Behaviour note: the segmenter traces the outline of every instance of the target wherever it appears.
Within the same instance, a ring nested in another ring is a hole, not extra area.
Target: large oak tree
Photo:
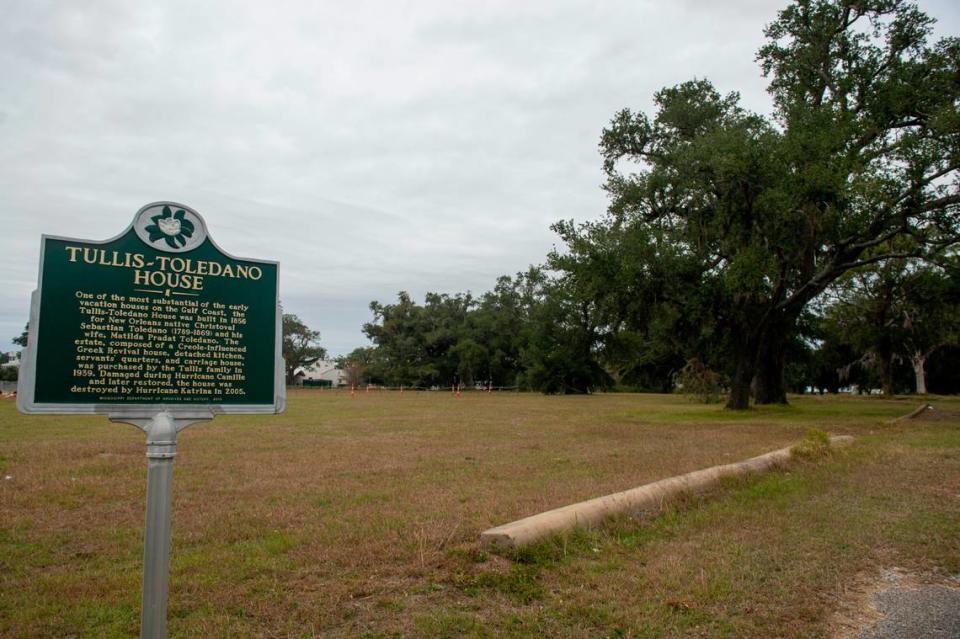
[[[657,93],[655,116],[625,110],[617,114],[600,142],[611,200],[608,218],[599,224],[558,227],[571,250],[561,268],[574,277],[611,266],[595,259],[603,250],[590,242],[601,227],[644,245],[649,262],[628,269],[639,277],[654,270],[661,253],[680,266],[683,281],[693,282],[686,300],[671,298],[671,304],[693,308],[725,357],[732,382],[728,408],[747,408],[752,384],[757,403],[785,402],[784,353],[807,304],[847,271],[893,258],[930,257],[957,243],[960,224],[960,114],[960,40],[951,37],[929,45],[932,20],[903,0],[801,0],[785,8],[765,31],[769,42],[757,53],[775,106],[771,117],[745,112],[736,94],[722,96],[708,81],[696,80]],[[595,291],[601,306],[622,284],[623,266],[612,269],[606,289]],[[636,318],[610,315],[612,330]],[[624,313],[650,313],[625,307]]]

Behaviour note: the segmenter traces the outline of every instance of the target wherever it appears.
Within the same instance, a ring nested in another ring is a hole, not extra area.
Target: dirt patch
[[[929,404],[926,410],[922,411],[912,419],[919,421],[953,421],[960,420],[960,411],[954,410],[945,410]]]
[[[854,639],[864,628],[868,627],[883,617],[872,601],[874,596],[885,587],[890,587],[875,575],[862,575],[849,584],[843,586],[839,593],[838,608],[831,618],[829,626],[833,631],[829,636],[833,639]]]

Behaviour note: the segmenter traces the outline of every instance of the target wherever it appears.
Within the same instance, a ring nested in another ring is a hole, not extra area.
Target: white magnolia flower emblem
[[[186,213],[183,209],[172,211],[169,206],[164,206],[161,213],[150,218],[153,223],[144,227],[150,242],[157,242],[163,240],[169,246],[174,249],[185,246],[188,238],[192,237],[195,229],[193,223],[185,217]]]
[[[181,227],[181,223],[179,219],[173,218],[169,218],[165,219],[161,218],[156,222],[162,232],[168,236],[174,236],[180,233]]]

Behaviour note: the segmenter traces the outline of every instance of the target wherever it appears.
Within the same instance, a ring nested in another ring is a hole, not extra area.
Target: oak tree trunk
[[[757,352],[755,340],[747,338],[741,342],[735,355],[736,363],[731,382],[730,394],[725,408],[732,410],[747,410],[749,406],[752,382],[755,374],[756,366]]]
[[[882,388],[884,395],[893,396],[893,354],[884,350],[877,354],[878,365]]]
[[[765,332],[759,349],[756,367],[754,384],[756,404],[787,404],[784,371],[785,362],[784,355],[786,337],[784,332],[777,327],[771,326]]]
[[[749,408],[750,390],[754,367],[752,362],[748,363],[740,358],[738,358],[738,363],[732,379],[730,393],[726,407],[727,409],[736,410],[745,410]]]

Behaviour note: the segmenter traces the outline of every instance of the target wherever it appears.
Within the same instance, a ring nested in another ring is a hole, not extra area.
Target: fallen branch
[[[928,410],[932,410],[933,406],[928,403],[924,403],[910,413],[895,419],[888,423],[895,424],[905,420],[912,419],[917,417],[923,413]]]

